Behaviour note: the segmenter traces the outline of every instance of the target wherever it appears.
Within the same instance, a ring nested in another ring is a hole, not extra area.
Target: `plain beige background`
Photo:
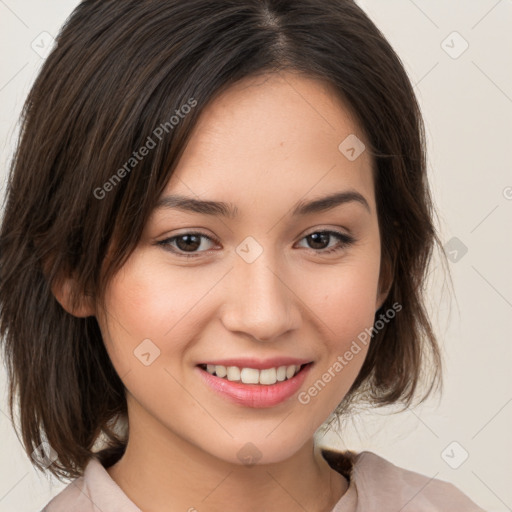
[[[319,440],[322,444],[358,450],[372,450],[396,464],[435,477],[452,482],[488,511],[512,511],[512,441],[510,435],[512,423],[511,341],[512,325],[512,159],[512,0],[360,0],[361,5],[392,44],[405,65],[420,100],[427,128],[430,178],[441,221],[439,227],[454,280],[455,297],[451,303],[438,265],[434,265],[429,293],[432,315],[445,353],[446,381],[443,398],[430,400],[422,406],[394,416],[384,410],[361,414],[349,423],[342,439],[334,432]],[[17,119],[26,95],[42,63],[50,41],[78,2],[74,0],[54,0],[50,3],[33,0],[0,0],[0,149],[0,193],[4,195],[6,174],[17,132]],[[5,373],[2,366],[0,405],[0,511],[36,512],[66,485],[37,473],[22,450],[7,415]]]

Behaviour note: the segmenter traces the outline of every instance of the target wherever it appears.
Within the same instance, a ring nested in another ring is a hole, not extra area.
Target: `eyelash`
[[[331,230],[320,230],[318,231],[314,231],[304,236],[301,240],[302,240],[314,234],[325,234],[334,235],[340,241],[338,245],[327,249],[308,249],[318,254],[330,254],[338,252],[350,246],[356,242],[355,238],[344,233]],[[217,240],[200,232],[188,232],[165,239],[156,244],[162,246],[167,250],[176,255],[188,259],[200,257],[204,253],[209,251],[202,251],[191,254],[180,252],[170,245],[172,242],[181,237],[189,235],[202,237],[213,242],[218,243]]]

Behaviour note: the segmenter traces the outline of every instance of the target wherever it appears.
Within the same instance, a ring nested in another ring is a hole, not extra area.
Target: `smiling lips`
[[[256,408],[268,407],[276,405],[284,401],[295,393],[302,384],[313,363],[302,360],[287,358],[277,358],[265,361],[249,360],[226,360],[201,363],[196,366],[203,380],[209,387],[222,396],[239,405]]]

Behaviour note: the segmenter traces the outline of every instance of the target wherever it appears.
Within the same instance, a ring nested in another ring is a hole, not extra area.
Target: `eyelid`
[[[322,233],[326,232],[331,233],[335,233],[341,235],[343,235],[348,237],[352,236],[347,232],[341,231],[341,229],[345,229],[347,228],[333,227],[318,227],[314,228],[311,228],[313,229],[307,231],[302,235],[300,239],[301,239],[315,233]]]

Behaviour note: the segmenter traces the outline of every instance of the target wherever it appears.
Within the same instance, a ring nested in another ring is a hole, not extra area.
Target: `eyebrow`
[[[177,209],[201,214],[219,216],[230,218],[236,218],[239,212],[238,207],[232,203],[221,202],[208,200],[200,200],[181,195],[169,195],[159,199],[156,205],[156,209]],[[356,191],[350,190],[331,194],[323,197],[308,201],[302,200],[295,204],[292,211],[292,216],[302,216],[320,212],[327,211],[341,205],[351,203],[361,204],[371,214],[371,210],[369,204],[363,195]]]

